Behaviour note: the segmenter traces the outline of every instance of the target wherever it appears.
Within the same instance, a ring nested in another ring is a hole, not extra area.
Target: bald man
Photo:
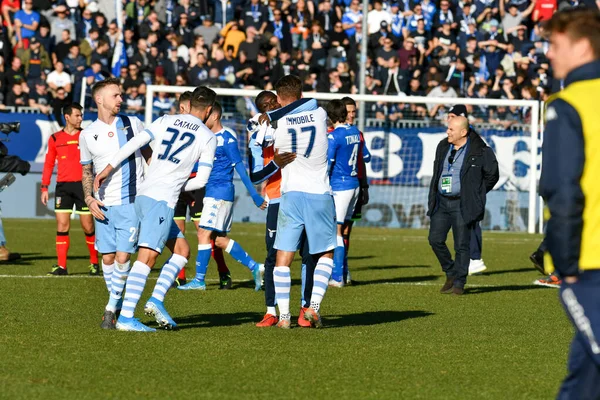
[[[443,139],[437,146],[434,164],[434,174],[430,185],[428,214],[431,219],[429,235],[429,242],[446,276],[446,280],[440,291],[443,294],[463,295],[467,279],[470,257],[470,236],[476,224],[484,218],[486,195],[495,185],[499,178],[498,164],[492,149],[488,147],[478,134],[469,129],[468,120],[463,116],[457,116],[449,121],[447,131],[447,139]],[[451,228],[453,232],[455,255],[454,261],[445,240]]]
[[[479,274],[486,270],[487,268],[482,258],[482,250],[483,246],[482,235],[482,231],[479,223],[476,223],[472,231],[470,243],[470,254],[469,275]],[[466,106],[458,104],[453,106],[449,109],[447,119],[449,121],[458,116],[462,116],[468,119],[469,118]],[[469,126],[470,131],[475,129],[471,126]]]

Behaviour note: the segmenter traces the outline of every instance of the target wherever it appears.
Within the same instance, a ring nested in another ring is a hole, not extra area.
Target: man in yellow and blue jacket
[[[549,217],[546,233],[546,243],[550,257],[545,264],[563,280],[560,291],[560,297],[569,317],[577,330],[571,346],[568,364],[569,373],[562,385],[558,395],[558,399],[600,399],[600,117],[599,107],[600,89],[600,13],[596,10],[588,10],[575,8],[556,13],[545,27],[550,39],[550,47],[547,55],[551,62],[555,78],[564,80],[564,89],[550,99],[547,106],[546,117],[547,122],[543,147],[543,158],[540,191],[547,204]]]

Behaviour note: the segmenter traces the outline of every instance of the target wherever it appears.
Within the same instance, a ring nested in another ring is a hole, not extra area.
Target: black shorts
[[[359,193],[358,199],[352,216],[350,221],[357,221],[361,220],[362,216],[362,205],[363,207],[362,198],[362,188],[360,188]]]
[[[55,195],[55,212],[66,213],[72,213],[73,207],[75,205],[77,214],[91,214],[84,200],[84,196],[82,184],[81,182],[59,182],[56,184]]]
[[[202,214],[203,205],[203,201],[205,194],[205,188],[201,188],[201,189],[188,193],[188,195],[181,194],[175,207],[174,218],[176,220],[185,220],[187,215],[187,210],[189,207],[189,211],[192,221],[199,221]],[[189,193],[194,200],[190,203],[190,198]]]

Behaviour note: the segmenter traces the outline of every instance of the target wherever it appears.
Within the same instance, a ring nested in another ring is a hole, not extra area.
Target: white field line
[[[391,241],[414,242],[418,242],[422,241],[427,242],[428,239],[426,235],[421,236],[415,235],[381,235],[383,234],[369,235],[356,233],[352,235],[352,239],[360,241]],[[541,239],[537,237],[509,238],[503,238],[502,236],[506,234],[505,232],[490,232],[484,231],[485,240],[501,244],[517,244],[525,242],[531,242],[540,243]],[[243,236],[264,237],[266,233],[262,232],[255,232],[233,231],[231,237]],[[19,226],[9,228],[12,230],[29,230],[31,227]],[[82,228],[78,226],[71,227],[71,231],[82,231]],[[189,230],[186,234],[187,238],[194,237],[191,234],[194,230]]]
[[[59,280],[68,279],[102,279],[102,276],[76,275],[59,276],[39,275],[14,275],[0,274],[0,279],[55,279]],[[424,281],[422,282],[385,282],[369,284],[368,282],[359,284],[356,286],[379,285],[406,286],[440,286],[440,282],[428,282]],[[467,288],[490,288],[507,286],[504,284],[498,285],[482,284],[467,284]],[[233,282],[238,283],[248,282],[252,280],[238,280],[234,279]],[[217,279],[206,279],[207,282],[216,283],[220,281]],[[524,285],[513,285],[516,286],[520,286],[525,287],[536,286],[532,284],[526,284]],[[157,280],[157,277],[149,277],[148,280]]]

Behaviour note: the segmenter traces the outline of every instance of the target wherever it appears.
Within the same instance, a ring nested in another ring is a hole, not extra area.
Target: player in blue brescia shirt
[[[264,210],[267,205],[262,196],[256,192],[245,169],[239,150],[235,133],[221,124],[222,108],[220,104],[216,102],[206,124],[215,134],[217,141],[217,147],[211,173],[207,183],[203,209],[198,228],[198,253],[196,261],[196,277],[186,285],[178,286],[179,290],[206,290],[205,277],[211,254],[211,238],[215,239],[215,245],[223,249],[239,262],[249,268],[253,275],[255,283],[255,290],[260,290],[261,284],[261,273],[265,266],[254,261],[237,242],[227,237],[232,225],[233,206],[235,193],[233,178],[235,170],[250,194],[256,206]]]
[[[365,162],[370,162],[370,155],[360,141],[360,132],[357,127],[346,123],[347,113],[346,105],[340,100],[332,100],[327,107],[328,116],[333,125],[334,129],[328,136],[329,141],[328,154],[330,164],[330,182],[335,203],[337,227],[337,246],[334,251],[334,266],[329,286],[343,287],[343,267],[345,251],[344,241],[342,236],[344,229],[350,222],[359,196],[358,162],[360,151]]]

